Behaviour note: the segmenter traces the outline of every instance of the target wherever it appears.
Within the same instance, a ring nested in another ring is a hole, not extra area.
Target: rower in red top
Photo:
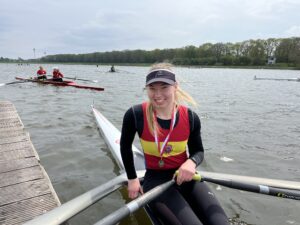
[[[37,72],[37,79],[44,79],[42,80],[47,79],[46,74],[46,70],[41,66],[40,66],[38,71]]]
[[[130,107],[124,115],[120,145],[120,150],[128,181],[128,196],[132,199],[137,198],[139,194],[142,194],[174,178],[175,171],[178,170],[178,174],[176,180],[177,185],[174,185],[158,197],[150,202],[149,206],[154,215],[164,224],[171,225],[229,225],[228,219],[225,213],[215,195],[205,182],[199,182],[192,180],[198,166],[201,164],[204,158],[204,149],[201,136],[201,125],[199,116],[190,108],[185,104],[190,103],[195,106],[195,100],[187,93],[180,88],[171,64],[163,63],[159,63],[153,65],[146,77],[145,88],[148,96],[148,100],[140,104]],[[145,163],[146,171],[142,185],[138,179],[134,163],[134,156],[132,150],[132,146],[136,133],[138,133],[145,158]]]
[[[62,78],[64,77],[62,73],[60,72],[58,67],[54,67],[53,70],[53,76],[52,80],[55,81],[59,82],[63,82],[63,79]]]

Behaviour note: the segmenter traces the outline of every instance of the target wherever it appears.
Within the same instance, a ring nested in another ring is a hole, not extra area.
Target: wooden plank
[[[16,111],[16,109],[13,104],[4,104],[0,103],[0,112],[15,111]]]
[[[10,160],[19,159],[24,158],[35,157],[35,155],[32,149],[21,149],[23,150],[11,151],[0,152],[0,163],[1,161]]]
[[[13,107],[1,107],[0,105],[0,112],[16,112],[16,109]]]
[[[22,129],[18,128],[17,129],[1,130],[0,131],[0,139],[8,138],[11,137],[26,136],[28,137],[28,134],[21,128]]]
[[[21,170],[10,171],[5,173],[1,173],[0,176],[0,188],[3,187],[20,183],[34,180],[41,179],[45,176],[44,175],[40,167],[38,166],[33,167],[25,168]]]
[[[48,183],[48,180],[44,179],[40,179],[40,180],[29,181],[24,183],[17,184],[1,188],[0,189],[0,199],[1,205],[3,205],[18,202],[24,200],[29,199],[51,193],[51,190]]]
[[[33,149],[33,146],[31,142],[25,139],[25,141],[17,142],[8,143],[2,144],[0,146],[0,152],[13,151],[15,151],[25,149]]]
[[[50,194],[46,194],[46,195],[39,196],[34,198],[6,205],[0,207],[0,224],[10,225],[11,224],[21,224],[34,218],[37,216],[45,213],[56,207],[57,207],[57,203],[55,202],[53,198]]]
[[[1,150],[1,145],[6,144],[25,141],[30,141],[30,137],[27,135],[23,135],[21,136],[9,137],[5,137],[0,139],[0,148]]]
[[[19,118],[18,117],[16,118],[11,118],[1,119],[0,117],[0,128],[2,129],[6,128],[4,129],[7,129],[11,127],[23,127],[23,125]]]
[[[2,119],[17,118],[18,118],[18,115],[16,111],[5,111],[3,112],[4,111],[0,112],[0,118]]]
[[[11,131],[24,131],[24,128],[22,127],[12,127],[8,129],[6,128],[7,129],[3,128],[4,129],[0,128],[0,134],[3,134],[4,132]]]
[[[4,123],[5,124],[9,124],[7,125],[11,124],[15,124],[14,123],[22,125],[22,123],[17,115],[16,117],[8,118],[0,118],[0,124]]]
[[[10,101],[2,100],[0,102],[0,107],[13,106],[14,106]]]
[[[35,158],[24,158],[26,159],[9,160],[1,162],[0,160],[0,173],[8,172],[11,171],[18,170],[34,166],[39,165],[39,161]]]
[[[11,102],[7,101],[6,102],[2,101],[0,103],[0,108],[16,108],[14,106]]]
[[[0,109],[2,109],[0,112],[1,113],[2,112],[6,112],[11,111],[12,112],[16,111],[16,107],[15,109],[14,105],[5,105],[7,106],[1,105],[1,102],[0,104]]]

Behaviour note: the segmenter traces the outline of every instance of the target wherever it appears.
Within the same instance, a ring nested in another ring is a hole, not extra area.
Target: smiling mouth
[[[157,104],[160,104],[164,102],[164,99],[157,99],[153,101]]]

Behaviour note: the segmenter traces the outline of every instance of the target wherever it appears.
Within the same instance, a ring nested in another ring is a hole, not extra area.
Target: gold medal
[[[158,163],[158,165],[160,168],[164,167],[164,162],[161,158]]]

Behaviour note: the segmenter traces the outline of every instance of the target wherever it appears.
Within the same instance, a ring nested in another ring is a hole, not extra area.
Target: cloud
[[[292,26],[285,31],[283,33],[284,37],[300,37],[300,25],[296,26],[298,25],[293,25],[295,26]]]
[[[258,38],[282,37],[282,35],[299,35],[300,18],[299,14],[300,2],[293,0],[255,0],[249,1],[227,0],[222,1],[216,0],[190,0],[173,2],[173,0],[113,0],[109,1],[101,0],[89,0],[85,1],[79,0],[42,0],[2,0],[0,11],[0,56],[16,58],[16,57],[31,58],[33,54],[31,49],[35,48],[38,58],[44,54],[79,53],[131,49],[175,48],[190,45],[200,45],[211,40],[215,42],[234,42]]]

